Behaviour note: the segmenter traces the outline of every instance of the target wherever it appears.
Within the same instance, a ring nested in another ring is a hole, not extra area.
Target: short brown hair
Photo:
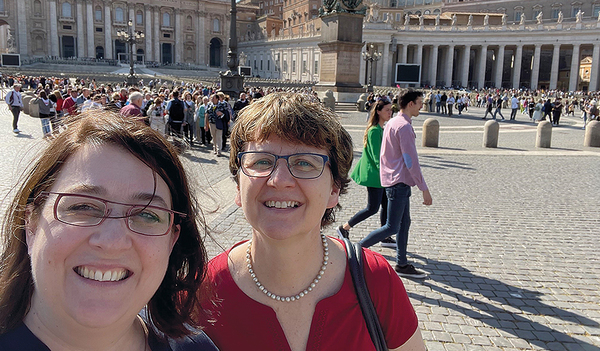
[[[266,141],[270,136],[275,136],[286,142],[302,144],[326,149],[329,159],[329,163],[334,183],[340,190],[340,194],[345,193],[350,180],[348,176],[353,161],[353,147],[350,135],[342,126],[335,114],[316,100],[312,96],[294,93],[272,93],[256,101],[241,111],[231,131],[231,148],[229,164],[230,171],[235,180],[239,185],[239,166],[237,162],[237,157],[239,153],[244,151],[246,144],[253,141]],[[334,222],[335,218],[333,209],[327,209],[321,221],[321,226],[325,226]],[[342,208],[339,204],[335,208]]]
[[[171,337],[180,337],[192,332],[185,325],[198,326],[199,321],[192,318],[193,307],[203,295],[198,292],[205,277],[206,255],[197,222],[206,228],[198,203],[190,191],[186,174],[174,148],[157,132],[144,124],[130,118],[125,118],[114,112],[93,110],[67,120],[67,129],[56,136],[42,153],[27,174],[4,218],[2,237],[0,265],[0,335],[19,325],[29,310],[34,286],[26,241],[25,226],[26,212],[31,211],[35,217],[38,209],[43,207],[45,200],[40,194],[52,187],[62,167],[70,156],[86,145],[108,144],[117,146],[141,160],[165,181],[172,196],[172,209],[187,214],[185,218],[179,219],[180,235],[172,250],[165,276],[160,286],[148,303],[149,316],[157,329]]]

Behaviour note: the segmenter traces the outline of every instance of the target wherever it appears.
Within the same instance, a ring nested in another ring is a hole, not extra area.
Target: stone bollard
[[[336,101],[332,91],[331,90],[327,90],[325,93],[325,97],[323,98],[323,102],[325,106],[325,107],[329,108],[333,111],[335,111],[335,103]]]
[[[35,98],[30,100],[28,105],[29,105],[28,113],[30,117],[34,117],[39,118],[39,106]]]
[[[434,118],[429,118],[424,121],[423,125],[422,140],[422,147],[433,147],[437,148],[439,141],[439,122]]]
[[[496,148],[498,144],[499,127],[499,123],[494,120],[490,120],[485,123],[484,128],[483,146],[490,148]]]
[[[536,147],[541,148],[550,148],[551,146],[552,126],[550,122],[546,121],[542,121],[538,124],[537,128]]]
[[[368,97],[366,93],[362,93],[356,103],[356,107],[358,112],[365,112],[365,105]]]
[[[584,144],[584,146],[593,147],[600,147],[600,122],[598,121],[592,121],[587,124],[585,131]]]
[[[23,98],[23,111],[21,111],[25,114],[29,114],[29,104],[30,102],[34,97],[30,95],[24,95]]]

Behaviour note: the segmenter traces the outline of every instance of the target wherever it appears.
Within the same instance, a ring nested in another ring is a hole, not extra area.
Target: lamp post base
[[[238,74],[231,71],[224,72],[226,73],[220,72],[221,91],[226,94],[228,94],[233,100],[238,99],[240,93],[243,89],[244,76]]]
[[[134,86],[138,84],[138,80],[136,76],[134,75],[129,75],[127,78],[127,84],[130,86]]]

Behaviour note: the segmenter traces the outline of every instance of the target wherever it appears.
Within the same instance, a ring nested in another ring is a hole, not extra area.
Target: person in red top
[[[143,96],[140,92],[135,92],[130,95],[130,103],[122,108],[121,108],[120,112],[122,116],[129,117],[142,117],[141,106],[143,100]]]
[[[77,107],[76,100],[78,95],[78,91],[76,90],[72,90],[71,92],[71,96],[67,97],[63,102],[63,103],[62,107],[64,114],[73,115],[77,114]]]
[[[333,211],[338,205],[339,195],[346,191],[353,157],[353,148],[350,135],[340,124],[335,114],[310,97],[301,94],[272,93],[256,101],[241,112],[231,134],[230,170],[237,184],[236,204],[243,209],[245,217],[252,228],[252,239],[237,244],[209,262],[206,289],[213,291],[213,299],[202,302],[198,309],[198,320],[206,320],[202,313],[208,314],[212,322],[203,322],[205,331],[221,351],[238,350],[294,350],[375,350],[360,308],[348,267],[345,249],[341,241],[324,235],[321,229],[334,221]],[[388,350],[424,351],[425,347],[418,326],[417,318],[400,279],[386,260],[380,255],[363,248],[365,278],[386,339]]]

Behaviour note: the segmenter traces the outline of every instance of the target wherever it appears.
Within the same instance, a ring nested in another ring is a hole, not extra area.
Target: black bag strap
[[[388,351],[385,339],[378,317],[365,281],[363,266],[363,252],[362,248],[358,243],[352,244],[347,238],[343,239],[345,245],[348,259],[348,263],[355,290],[363,316],[365,320],[371,339],[377,351]]]

